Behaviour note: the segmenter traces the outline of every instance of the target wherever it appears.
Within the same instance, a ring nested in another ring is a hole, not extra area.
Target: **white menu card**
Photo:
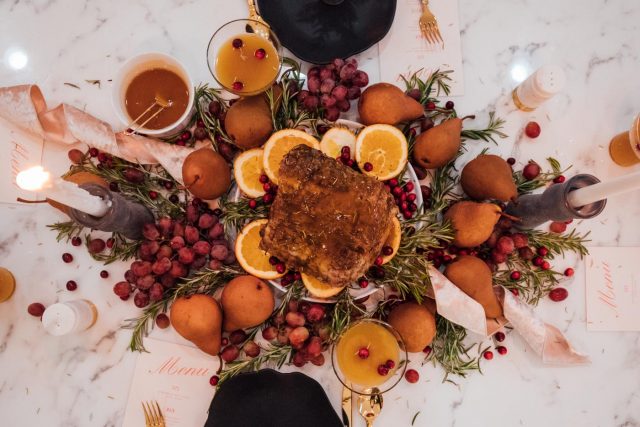
[[[587,326],[590,331],[640,331],[640,271],[637,267],[640,256],[640,247],[589,247],[589,254],[586,259],[586,294]]]
[[[219,366],[218,359],[192,347],[146,338],[144,343],[148,353],[140,353],[137,360],[122,427],[140,427],[146,425],[141,402],[157,401],[164,416],[167,427],[184,427],[203,426],[207,418],[209,406],[216,388],[210,385],[209,380],[216,372]]]
[[[464,94],[464,85],[458,9],[458,0],[429,0],[429,8],[436,18],[445,46],[429,44],[426,39],[422,37],[418,22],[421,15],[421,0],[398,0],[393,24],[389,32],[379,44],[379,53],[381,76],[381,81],[393,83],[404,89],[404,85],[399,75],[407,75],[422,69],[425,77],[437,69],[444,70],[453,70],[451,86],[451,96],[459,96]]]

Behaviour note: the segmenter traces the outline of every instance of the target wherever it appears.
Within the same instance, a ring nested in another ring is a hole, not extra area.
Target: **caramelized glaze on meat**
[[[271,207],[269,221],[263,232],[262,248],[285,263],[290,268],[303,272],[335,286],[342,286],[351,283],[364,274],[379,254],[392,226],[392,218],[396,213],[396,208],[392,197],[381,182],[356,172],[317,150],[302,145],[295,148],[285,156],[280,166],[278,194]]]

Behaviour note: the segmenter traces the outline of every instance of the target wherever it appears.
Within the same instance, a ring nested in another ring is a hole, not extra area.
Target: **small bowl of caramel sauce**
[[[136,119],[159,99],[164,100],[169,106],[163,109],[143,126],[138,129],[138,133],[160,137],[173,135],[188,125],[194,108],[194,89],[191,79],[184,66],[175,58],[166,54],[153,52],[135,56],[124,63],[114,81],[113,102],[117,115],[124,125],[134,128],[145,121],[154,113],[161,109],[159,105],[154,106],[134,123]]]

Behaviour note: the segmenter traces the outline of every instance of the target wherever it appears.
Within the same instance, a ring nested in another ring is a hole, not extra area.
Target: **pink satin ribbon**
[[[48,109],[43,94],[37,85],[22,85],[0,88],[0,116],[21,129],[55,143],[69,145],[80,142],[126,160],[142,164],[161,164],[177,181],[182,182],[182,165],[186,157],[195,149],[166,143],[156,139],[135,135],[126,135],[122,132],[115,133],[110,125],[68,104],[61,104],[52,109]]]
[[[542,321],[533,314],[532,309],[504,287],[496,288],[496,293],[503,307],[504,317],[497,319],[487,319],[482,305],[464,293],[435,268],[431,267],[430,274],[438,313],[452,322],[485,337],[492,335],[504,325],[509,324],[520,334],[529,345],[541,358],[543,363],[571,365],[590,363],[589,357],[577,352],[559,330],[555,327]]]

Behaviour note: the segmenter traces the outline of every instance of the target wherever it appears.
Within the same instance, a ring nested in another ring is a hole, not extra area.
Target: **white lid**
[[[66,335],[74,330],[77,320],[77,314],[73,308],[70,305],[62,303],[57,303],[48,307],[43,314],[42,319],[42,323],[46,331],[50,334],[56,336]]]
[[[537,92],[544,96],[549,97],[561,91],[566,86],[566,76],[562,68],[556,65],[546,65],[539,68],[534,74],[534,87]]]

